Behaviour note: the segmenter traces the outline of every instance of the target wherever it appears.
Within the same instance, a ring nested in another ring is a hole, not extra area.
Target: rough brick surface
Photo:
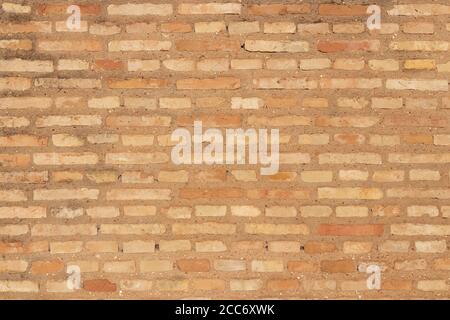
[[[66,1],[2,0],[0,7],[0,298],[66,299],[90,298],[450,298],[450,150],[450,53],[450,3],[446,0],[339,1],[319,0],[291,1],[257,0],[78,1],[82,19],[78,30],[68,29]],[[275,128],[280,130],[280,171],[273,176],[260,175],[260,165],[173,165],[171,133],[178,127],[192,128],[194,120],[202,121],[205,128]],[[368,5],[379,4],[382,13],[381,30],[367,30]],[[381,289],[367,288],[368,267],[375,264],[381,268]],[[81,270],[81,288],[69,288],[66,281],[72,267]]]

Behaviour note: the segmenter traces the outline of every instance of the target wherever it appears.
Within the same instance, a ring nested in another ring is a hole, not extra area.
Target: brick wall
[[[450,256],[448,246],[450,207],[450,146],[448,77],[450,72],[450,5],[447,0],[353,1],[263,1],[251,0],[206,3],[201,1],[92,1],[80,2],[81,23],[75,31],[68,26],[67,1],[8,0],[0,5],[0,298],[267,298],[271,297],[322,298],[449,297]],[[276,175],[260,175],[260,165],[176,165],[171,161],[172,133],[176,128],[191,128],[197,119],[207,128],[263,128],[280,130],[280,169]],[[367,30],[367,5],[381,6],[381,29]],[[369,265],[381,271],[381,288],[368,286]]]

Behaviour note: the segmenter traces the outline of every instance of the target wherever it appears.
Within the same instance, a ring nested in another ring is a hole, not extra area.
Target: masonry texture
[[[0,298],[62,299],[77,298],[138,298],[142,299],[193,298],[450,298],[450,179],[450,98],[448,87],[450,68],[450,4],[448,0],[300,1],[238,1],[218,2],[196,1],[88,1],[82,2],[9,0],[0,2]],[[192,129],[194,120],[203,121],[204,128],[280,129],[280,173],[270,176],[260,176],[260,165],[173,165],[171,133],[180,126]],[[366,23],[368,5],[381,6],[381,29],[369,31]],[[381,267],[381,289],[368,289],[366,268],[371,264]],[[81,8],[80,30],[67,28],[67,7],[73,3]],[[81,269],[81,288],[69,289],[66,279],[71,265]]]

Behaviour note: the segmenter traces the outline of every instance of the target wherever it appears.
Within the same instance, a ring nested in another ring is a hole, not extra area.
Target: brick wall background
[[[75,32],[66,27],[68,1],[1,1],[0,42],[0,298],[8,298],[302,298],[400,298],[404,297],[449,298],[450,258],[448,248],[450,205],[450,146],[448,77],[450,70],[450,4],[447,0],[351,1],[233,1],[223,2],[187,1],[80,1],[82,27]],[[175,166],[170,159],[172,131],[180,127],[192,127],[194,119],[211,128],[279,128],[281,136],[281,166],[278,175],[261,176],[257,165]],[[368,31],[366,8],[377,3],[382,9],[382,30]],[[366,267],[373,264],[382,268],[381,290],[368,290]],[[67,269],[77,265],[81,271],[81,289],[71,290],[66,286]]]

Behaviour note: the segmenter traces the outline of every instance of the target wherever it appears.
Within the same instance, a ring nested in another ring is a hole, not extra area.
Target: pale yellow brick
[[[299,242],[295,241],[270,241],[268,245],[268,247],[269,251],[274,252],[280,252],[295,253],[299,253],[301,247]]]
[[[237,97],[233,97],[231,100],[231,108],[234,109],[258,109],[263,107],[264,103],[263,99],[257,97],[249,98]]]
[[[312,59],[301,59],[300,62],[300,69],[303,70],[307,71],[312,70],[319,70],[331,68],[331,64],[332,64],[331,60],[326,58],[314,58]]]
[[[9,293],[30,293],[35,293],[39,291],[39,286],[37,282],[30,281],[26,280],[1,280],[0,283],[0,292]]]
[[[199,217],[222,217],[226,215],[227,211],[227,207],[225,206],[202,205],[201,205],[197,205],[196,207],[195,205],[195,215]]]
[[[379,251],[382,252],[392,252],[403,253],[408,252],[410,247],[410,243],[407,241],[405,241],[387,240],[379,245]]]
[[[321,34],[325,34],[330,33],[330,29],[328,23],[315,23],[311,24],[298,24],[297,29],[298,27],[298,32],[301,34],[310,35]]]
[[[377,146],[392,146],[399,145],[400,143],[400,137],[397,135],[370,135],[369,143],[372,145]]]
[[[277,217],[284,218],[293,217],[297,216],[297,211],[295,207],[289,206],[269,206],[271,207],[266,207],[265,211],[265,215],[269,217]]]
[[[147,60],[131,59],[132,60],[128,60],[128,71],[133,72],[144,72],[155,71],[159,69],[161,64],[160,61],[155,59],[151,60]]]
[[[228,30],[230,34],[241,34],[258,33],[260,30],[259,22],[257,21],[250,22],[245,21],[242,22],[230,22],[228,26]]]
[[[83,249],[83,242],[81,241],[69,241],[65,242],[51,242],[50,245],[50,252],[53,254],[72,254],[81,252]]]
[[[136,272],[136,268],[135,263],[134,261],[112,261],[108,262],[105,262],[103,266],[103,271],[109,273],[132,273]]]
[[[282,22],[268,22],[264,23],[264,33],[272,34],[289,33],[295,33],[296,29],[296,26],[294,22],[284,21]]]
[[[191,216],[193,209],[189,207],[171,207],[164,211],[169,218],[174,219],[189,219]]]
[[[401,98],[381,97],[375,97],[373,98],[372,99],[372,108],[377,109],[398,109],[403,107],[403,99]]]
[[[375,60],[369,60],[368,63],[369,68],[375,71],[396,71],[400,69],[399,61],[392,59],[377,60],[373,59]]]
[[[160,98],[159,101],[160,108],[165,109],[182,109],[191,108],[191,99],[189,98],[182,98],[169,97],[165,98]]]
[[[253,70],[262,69],[263,65],[263,60],[261,59],[232,59],[231,62],[231,67],[232,69],[241,70]]]
[[[365,25],[361,23],[336,23],[338,24],[333,24],[333,33],[353,34],[357,34],[362,33],[365,31]]]
[[[363,98],[355,98],[339,97],[337,100],[337,105],[340,107],[345,108],[358,109],[362,109],[369,105],[369,101],[367,99]]]
[[[147,205],[137,205],[133,206],[125,206],[123,207],[123,211],[125,216],[140,217],[156,216],[157,209],[155,206]]]
[[[372,177],[373,181],[380,182],[400,182],[404,180],[404,171],[400,170],[383,170],[381,171],[375,171]]]
[[[356,70],[360,70],[364,69],[365,63],[364,59],[359,58],[359,59],[339,58],[338,58],[334,61],[333,66],[334,69],[343,70],[351,70],[355,71]]]
[[[124,280],[120,281],[120,288],[125,291],[147,292],[153,289],[153,282],[149,280]]]
[[[417,289],[423,291],[428,291],[432,292],[441,291],[448,291],[449,289],[449,284],[448,286],[445,280],[419,280],[417,283]]]
[[[121,135],[121,140],[123,145],[128,146],[150,146],[154,144],[155,139],[154,135],[130,135],[126,134],[128,135]]]
[[[28,267],[28,263],[24,260],[4,260],[0,261],[0,273],[21,273],[26,271]]]
[[[3,4],[2,2],[2,10],[8,13],[21,14],[29,14],[31,11],[31,7],[27,5],[24,5],[16,3],[8,2],[4,2]]]
[[[230,208],[231,214],[232,216],[247,217],[256,217],[261,215],[261,210],[255,206],[251,206],[247,205],[248,206],[241,205],[243,206],[231,206]]]
[[[239,181],[251,182],[252,181],[257,181],[257,176],[255,171],[253,170],[232,170],[232,172],[231,172],[234,178]]]
[[[244,228],[246,233],[252,234],[273,235],[287,235],[291,234],[302,235],[309,235],[309,229],[307,225],[303,224],[273,224],[267,223],[265,224],[245,224]]]
[[[177,223],[172,225],[172,232],[175,234],[213,234],[211,235],[220,234],[232,234],[236,233],[236,225],[234,224],[225,223],[205,222],[206,223],[189,224],[185,224]]]
[[[374,200],[383,198],[383,191],[378,188],[347,187],[335,188],[329,187],[322,187],[318,189],[318,199],[351,199],[370,200]]]
[[[432,70],[436,69],[436,61],[431,59],[409,59],[404,61],[404,68],[408,70]]]
[[[15,91],[25,91],[31,88],[31,79],[20,77],[4,77],[0,78],[0,91],[8,91],[6,90]]]
[[[115,207],[107,206],[101,206],[103,207],[97,206],[99,207],[91,207],[86,209],[86,214],[91,217],[94,218],[111,218],[118,217],[120,214],[119,208]]]
[[[168,260],[144,260],[140,262],[139,268],[141,273],[147,273],[160,272],[169,271],[173,270],[173,262],[172,262]]]
[[[52,142],[54,146],[61,147],[76,147],[83,146],[84,142],[82,138],[68,134],[54,134],[56,135],[52,135]]]
[[[304,134],[299,136],[298,140],[300,145],[324,145],[329,143],[329,135],[327,134]]]
[[[194,28],[196,33],[216,33],[225,32],[226,30],[226,26],[224,21],[212,21],[208,22],[197,22],[194,24]]]
[[[422,253],[442,253],[446,251],[447,249],[447,245],[445,240],[438,240],[434,241],[415,241],[415,247],[417,252]]]
[[[17,59],[4,60],[0,60],[0,72],[33,72],[50,73],[54,71],[53,65],[52,61],[27,60],[16,58]]]
[[[159,224],[102,224],[100,227],[100,233],[104,234],[121,235],[142,235],[157,234],[161,234],[165,233],[166,229],[165,225]]]
[[[170,70],[182,72],[186,72],[194,70],[196,65],[195,61],[193,60],[188,59],[184,58],[179,58],[181,59],[172,59],[164,60],[163,63],[164,67]]]
[[[69,28],[66,21],[56,21],[55,24],[55,28],[56,32],[67,32],[80,33],[87,32],[88,30],[88,22],[86,21],[80,21],[79,27],[75,28]]]
[[[230,287],[231,291],[255,291],[260,290],[263,286],[263,281],[260,279],[233,279],[231,280],[230,281]]]

